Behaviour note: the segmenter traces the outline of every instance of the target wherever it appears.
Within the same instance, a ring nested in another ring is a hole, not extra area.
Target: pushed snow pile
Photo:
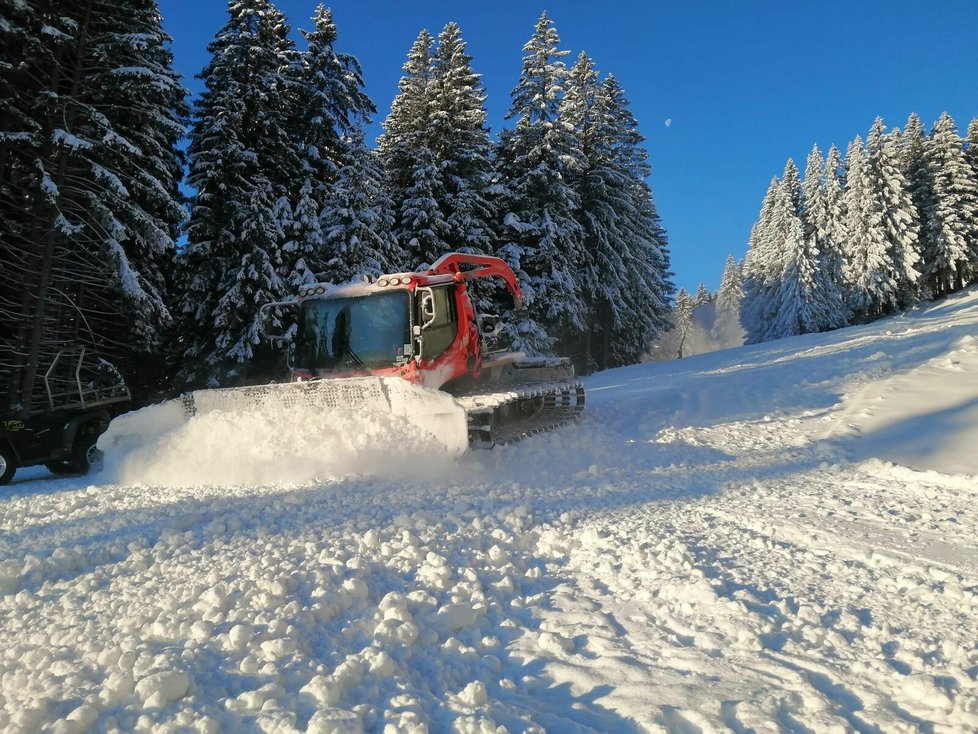
[[[448,395],[413,385],[400,379],[372,377],[219,390],[203,390],[116,418],[98,442],[105,455],[105,469],[111,481],[169,486],[255,484],[291,484],[352,475],[393,476],[418,473],[419,467],[429,474],[447,466],[468,447],[465,413]]]

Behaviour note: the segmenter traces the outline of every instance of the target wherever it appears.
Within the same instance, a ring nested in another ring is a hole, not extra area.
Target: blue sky
[[[955,118],[962,133],[978,111],[978,0],[891,1],[675,0],[669,2],[561,0],[538,4],[521,0],[439,2],[432,0],[337,0],[330,4],[339,30],[338,50],[356,55],[363,66],[367,91],[379,110],[367,139],[376,138],[396,90],[407,50],[422,27],[436,35],[448,21],[458,22],[487,90],[489,121],[494,133],[506,124],[504,118],[522,63],[522,49],[543,9],[553,18],[569,63],[584,49],[600,71],[618,76],[645,137],[654,171],[650,181],[668,235],[677,285],[692,290],[701,279],[712,289],[717,287],[726,255],[744,256],[749,230],[771,177],[780,174],[789,156],[801,167],[814,142],[824,151],[833,143],[843,149],[856,134],[864,136],[877,114],[890,126],[903,126],[909,113],[916,110],[928,128],[945,109]],[[206,46],[228,17],[224,0],[159,0],[165,28],[174,37],[175,66],[194,93],[201,88],[195,76],[208,61]],[[292,27],[309,27],[315,0],[278,0]]]

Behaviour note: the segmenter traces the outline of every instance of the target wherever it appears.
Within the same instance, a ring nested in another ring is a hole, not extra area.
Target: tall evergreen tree
[[[942,295],[961,288],[971,282],[978,273],[978,187],[969,165],[954,120],[944,112],[925,143],[924,158],[928,176],[932,186],[932,198],[926,203],[923,250],[926,266],[925,279],[934,295]]]
[[[821,180],[823,161],[817,146],[808,157],[804,187],[798,180],[797,170],[790,161],[786,168],[780,195],[775,201],[775,211],[771,230],[779,244],[781,271],[769,293],[769,307],[763,335],[765,340],[826,330],[840,326],[844,320],[838,291],[821,266],[818,231],[814,223],[818,210],[823,207],[823,184]]]
[[[815,219],[820,245],[821,265],[842,300],[842,312],[847,324],[851,316],[846,302],[846,244],[849,238],[846,223],[844,191],[845,187],[845,174],[839,149],[832,144],[826,156],[822,188],[822,205],[818,208]]]
[[[519,82],[512,94],[512,105],[506,118],[516,120],[515,126],[501,133],[499,156],[503,185],[503,244],[498,252],[517,272],[526,300],[527,312],[520,318],[512,317],[510,335],[515,346],[533,352],[549,350],[555,336],[568,342],[581,333],[585,325],[581,315],[585,313],[577,271],[582,259],[583,230],[574,217],[579,204],[579,196],[568,183],[582,167],[582,157],[576,132],[558,117],[567,70],[561,60],[568,52],[558,49],[559,38],[551,20],[544,13],[537,23],[532,37],[524,47],[525,54]]]
[[[323,232],[338,223],[322,220],[342,166],[348,165],[350,139],[362,137],[362,127],[377,110],[363,90],[364,83],[361,66],[356,58],[335,49],[338,33],[330,10],[319,4],[313,14],[311,31],[300,31],[307,43],[307,49],[298,55],[292,71],[294,106],[290,128],[296,138],[300,162],[299,173],[290,192],[293,216],[280,224],[290,238],[283,247],[283,276],[293,288],[299,284],[316,280],[316,274],[328,273],[327,262],[335,256],[327,248]],[[287,212],[289,208],[280,203],[280,211]]]
[[[744,295],[741,313],[741,321],[747,335],[747,343],[758,343],[764,340],[764,329],[769,322],[771,293],[780,276],[779,253],[773,226],[775,207],[780,195],[781,181],[776,176],[770,182],[762,204],[757,222],[753,225],[748,244],[748,249],[743,268],[743,283]]]
[[[683,358],[687,337],[693,325],[695,305],[694,299],[686,290],[681,288],[677,293],[671,317],[672,330],[675,332],[677,349],[677,358]]]
[[[722,345],[742,341],[744,332],[741,324],[740,313],[744,295],[742,273],[742,267],[732,255],[728,255],[722,275],[720,285],[715,297],[715,305],[716,311],[712,337]]]
[[[485,109],[486,95],[479,75],[474,72],[458,25],[450,21],[439,36],[436,50],[431,60],[431,124],[428,130],[429,145],[437,161],[442,197],[439,202],[446,224],[445,239],[453,250],[489,254],[494,250],[494,222],[496,214],[492,193],[495,176],[491,144]]]
[[[326,279],[337,283],[347,281],[363,275],[377,275],[402,269],[405,258],[393,235],[393,211],[379,162],[374,154],[367,149],[360,134],[354,134],[345,145],[346,151],[322,221],[330,223],[323,232],[327,251],[331,253],[325,274]]]
[[[826,170],[827,163],[822,157],[820,149],[815,145],[807,158],[805,173],[802,185],[802,198],[801,217],[803,234],[807,241],[801,258],[796,258],[796,263],[813,253],[816,260],[816,267],[825,275],[820,284],[823,290],[812,294],[838,314],[840,318],[829,321],[841,321],[844,310],[840,287],[841,280],[832,279],[833,270],[839,271],[837,265],[832,261],[838,259],[833,247],[832,207],[835,202],[830,203],[830,198],[841,194],[836,175]],[[839,326],[841,323],[823,323],[809,331],[818,331]]]
[[[415,269],[431,264],[441,255],[450,250],[449,229],[440,203],[445,197],[436,154],[431,145],[430,134],[433,123],[434,96],[433,69],[434,39],[427,30],[422,30],[411,47],[391,110],[383,124],[384,132],[378,142],[378,151],[390,182],[395,216],[395,235],[407,258],[406,266]]]
[[[398,86],[398,93],[393,100],[389,114],[382,124],[384,132],[378,139],[378,153],[384,164],[393,192],[405,191],[411,184],[413,176],[414,151],[423,146],[423,135],[430,126],[431,116],[431,74],[434,39],[427,30],[422,30],[410,48]]]
[[[628,184],[628,199],[619,198],[621,223],[619,244],[625,256],[626,288],[620,295],[619,319],[612,323],[604,347],[599,353],[598,368],[629,364],[639,361],[648,351],[649,345],[668,328],[669,300],[675,290],[670,269],[670,254],[666,236],[647,180],[651,173],[648,153],[644,146],[644,139],[622,89],[614,75],[608,75],[601,85],[598,97],[598,108],[607,121],[613,154],[610,158],[611,168],[622,173]]]
[[[174,238],[183,213],[177,188],[182,162],[175,145],[183,130],[186,92],[174,70],[165,32],[154,0],[85,0],[69,7],[51,1],[5,4],[0,36],[4,48],[0,148],[0,333],[3,339],[0,372],[6,372],[6,403],[28,411],[38,396],[39,373],[61,347],[75,343],[95,348],[125,369],[139,353],[159,348],[169,318],[167,262],[174,250]]]
[[[780,183],[776,186],[764,227],[761,233],[765,240],[762,251],[766,261],[761,263],[760,278],[752,283],[751,298],[758,301],[752,305],[752,318],[748,332],[748,338],[751,343],[762,342],[786,335],[778,331],[779,325],[778,317],[782,304],[782,284],[788,264],[789,253],[799,248],[798,238],[803,236],[800,216],[802,200],[800,175],[794,161],[788,159]]]
[[[856,316],[864,320],[871,320],[894,310],[898,304],[899,284],[895,277],[895,269],[887,237],[883,196],[861,138],[857,136],[846,151],[847,185],[845,193],[846,223],[849,239],[847,245],[847,266],[848,304]]]
[[[885,136],[882,118],[877,117],[867,139],[868,169],[872,178],[872,186],[879,198],[883,216],[882,225],[896,291],[896,307],[904,308],[916,302],[917,285],[920,277],[919,217],[914,203],[910,186],[900,167],[900,157],[901,139],[896,132]]]
[[[293,70],[296,60],[285,17],[267,0],[230,0],[228,7],[230,18],[208,47],[213,58],[201,74],[206,88],[197,101],[189,149],[190,160],[189,183],[196,191],[182,264],[184,276],[182,300],[186,346],[182,376],[185,381],[214,385],[231,380],[267,379],[270,367],[278,358],[259,336],[258,310],[264,302],[280,300],[289,294],[282,277],[282,248],[286,235],[275,215],[277,201],[287,196],[301,173],[287,105],[282,100],[296,97]]]
[[[972,119],[968,126],[966,138],[966,157],[972,169],[974,179],[978,183],[978,117]]]

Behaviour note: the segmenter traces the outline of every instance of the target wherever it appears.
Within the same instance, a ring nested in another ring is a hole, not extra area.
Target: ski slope
[[[180,429],[143,457],[145,472],[66,479],[26,471],[0,493],[0,731],[487,732],[769,732],[974,732],[978,725],[978,293],[975,289],[903,316],[842,331],[600,373],[587,381],[588,411],[581,425],[505,447],[449,460],[430,442],[374,415],[307,418],[226,416]]]

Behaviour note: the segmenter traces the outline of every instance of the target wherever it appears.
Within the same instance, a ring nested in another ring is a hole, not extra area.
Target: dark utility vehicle
[[[123,411],[131,398],[129,390],[119,372],[110,363],[96,357],[84,347],[59,351],[44,377],[47,404],[44,409],[0,414],[0,485],[8,484],[17,468],[42,464],[55,474],[85,473],[102,457],[95,445],[98,437],[107,427],[111,419]]]

